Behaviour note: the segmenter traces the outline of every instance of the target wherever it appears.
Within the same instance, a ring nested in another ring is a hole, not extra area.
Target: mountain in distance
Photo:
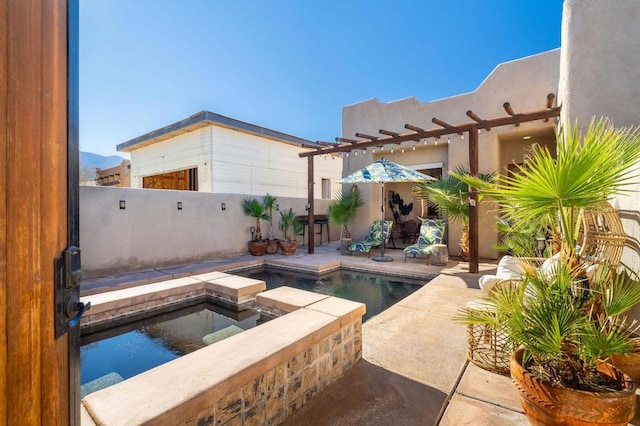
[[[117,155],[105,156],[88,152],[80,151],[79,163],[80,169],[89,169],[94,172],[96,168],[105,169],[113,167],[120,165],[125,158]]]

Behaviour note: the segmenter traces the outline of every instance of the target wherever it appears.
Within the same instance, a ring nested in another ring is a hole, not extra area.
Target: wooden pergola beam
[[[465,123],[448,128],[430,129],[419,132],[414,131],[410,133],[379,138],[375,141],[369,140],[361,141],[345,138],[336,138],[336,141],[350,144],[331,147],[328,146],[318,150],[309,151],[298,153],[301,158],[318,155],[341,152],[349,152],[355,149],[365,149],[369,147],[378,146],[386,144],[399,144],[403,142],[432,138],[436,138],[452,134],[467,132],[471,129],[479,127],[479,123],[475,122]],[[484,128],[488,127],[490,128],[499,127],[507,125],[517,125],[523,122],[541,120],[559,117],[560,113],[560,106],[554,107],[530,113],[516,114],[511,115],[494,119],[484,120],[480,127]],[[510,109],[508,101],[504,106],[505,110]]]
[[[353,145],[360,143],[362,141],[340,137],[336,137],[335,139],[337,142],[346,143]]]
[[[377,141],[379,138],[377,136],[373,136],[363,133],[359,133],[359,132],[354,135],[359,138],[368,139],[372,141]]]
[[[551,93],[550,92],[547,96],[546,108],[548,109],[552,107],[554,99],[555,99],[555,94]],[[548,122],[550,118],[546,118],[542,121]]]
[[[381,134],[389,136],[396,137],[400,135],[399,133],[390,131],[384,129],[380,129],[377,131]]]
[[[466,115],[477,122],[481,124],[484,123],[485,120],[482,119],[478,116],[471,110],[466,111]],[[486,130],[488,131],[492,128],[488,127],[484,127],[485,129]]]
[[[420,127],[409,124],[405,124],[404,127],[409,130],[411,130],[415,132],[425,132],[425,129],[421,128]]]
[[[505,102],[503,105],[503,107],[507,113],[508,114],[513,117],[517,116],[513,110],[509,102]],[[518,123],[514,123],[517,128],[520,124],[519,121]]]

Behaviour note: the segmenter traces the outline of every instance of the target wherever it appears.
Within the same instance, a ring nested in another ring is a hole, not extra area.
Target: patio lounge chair
[[[406,263],[407,255],[413,255],[414,259],[418,255],[429,255],[433,250],[435,245],[441,245],[443,242],[444,232],[446,224],[444,220],[440,220],[424,219],[420,228],[420,232],[416,243],[408,246],[403,249],[405,256],[404,262]]]
[[[349,247],[349,251],[367,253],[370,257],[370,250],[374,247],[380,246],[382,243],[383,228],[382,221],[375,221],[371,227],[369,235],[364,240],[353,243]],[[384,221],[385,244],[388,244],[393,225],[393,221]]]

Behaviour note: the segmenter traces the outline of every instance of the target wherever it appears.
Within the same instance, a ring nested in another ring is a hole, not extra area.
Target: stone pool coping
[[[227,305],[242,306],[255,301],[255,294],[266,290],[266,284],[260,280],[236,276],[221,272],[211,272],[187,277],[174,279],[85,296],[80,299],[84,302],[91,302],[91,307],[82,319],[81,326],[84,332],[92,332],[98,329],[109,327],[124,319],[163,309],[171,308],[176,305],[189,301],[209,298]]]
[[[280,306],[285,315],[140,374],[120,383],[88,395],[82,401],[82,425],[159,424],[196,423],[200,421],[218,424],[235,421],[239,424],[280,422],[306,403],[313,395],[336,380],[362,356],[361,319],[366,310],[365,304],[284,287],[267,291],[264,282],[220,273],[198,275],[88,296],[82,300],[91,300],[94,319],[101,321],[124,314],[127,304],[135,310],[163,304],[163,297],[175,303],[182,297],[190,298],[211,290],[228,297],[261,299],[268,307]],[[91,315],[85,320],[91,324]]]

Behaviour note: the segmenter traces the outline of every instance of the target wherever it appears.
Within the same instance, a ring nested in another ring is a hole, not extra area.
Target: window
[[[322,182],[322,199],[331,199],[331,186],[330,179],[324,179],[323,177]]]

